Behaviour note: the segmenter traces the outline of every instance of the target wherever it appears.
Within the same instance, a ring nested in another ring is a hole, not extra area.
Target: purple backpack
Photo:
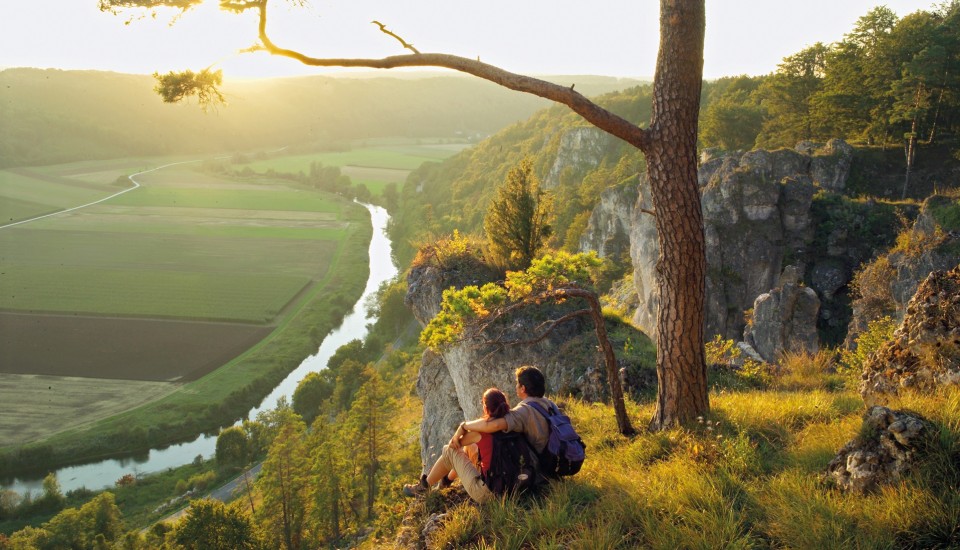
[[[549,426],[549,436],[547,444],[539,456],[539,470],[546,476],[552,478],[574,475],[581,469],[585,456],[585,445],[574,429],[568,416],[563,414],[553,405],[548,412],[538,403],[531,401],[526,404],[531,406],[547,419]]]

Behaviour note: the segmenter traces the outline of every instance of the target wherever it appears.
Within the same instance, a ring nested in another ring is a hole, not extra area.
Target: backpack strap
[[[542,406],[534,401],[530,401],[525,404],[529,405],[541,414],[545,418],[547,419],[549,424],[549,419],[552,414],[548,413]]]

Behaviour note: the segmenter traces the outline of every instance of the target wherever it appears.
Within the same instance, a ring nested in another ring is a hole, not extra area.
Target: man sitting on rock
[[[547,444],[550,432],[549,421],[528,403],[536,402],[546,410],[556,409],[556,405],[550,400],[543,397],[545,390],[545,378],[538,368],[531,366],[522,366],[516,370],[516,392],[520,402],[501,417],[486,417],[467,422],[461,423],[449,444],[445,446],[438,464],[449,465],[447,469],[455,469],[459,461],[453,458],[459,452],[462,443],[470,432],[485,433],[493,433],[501,431],[523,433],[531,447],[538,455],[542,453]],[[403,491],[408,497],[428,491],[431,486],[447,474],[435,466],[429,474],[422,475],[419,483],[405,486]],[[463,480],[463,475],[458,472],[465,484],[474,480]]]

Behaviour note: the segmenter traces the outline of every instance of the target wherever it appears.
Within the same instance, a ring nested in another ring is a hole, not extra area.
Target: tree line
[[[905,193],[919,144],[947,143],[958,155],[957,131],[960,126],[960,3],[952,0],[927,11],[918,11],[900,18],[886,6],[876,7],[858,19],[852,30],[840,41],[830,44],[816,43],[784,59],[773,74],[761,77],[736,77],[721,79],[707,90],[700,131],[701,145],[727,150],[790,147],[803,140],[822,141],[837,137],[868,145],[894,145],[903,147],[906,167]]]

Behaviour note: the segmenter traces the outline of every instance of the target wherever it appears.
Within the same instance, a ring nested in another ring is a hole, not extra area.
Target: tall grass
[[[436,548],[665,548],[944,548],[960,546],[960,388],[931,395],[903,395],[898,405],[922,413],[936,425],[938,434],[915,470],[900,482],[869,495],[844,494],[824,480],[823,472],[837,450],[859,433],[864,405],[855,392],[832,380],[831,358],[826,354],[815,357],[787,356],[771,388],[712,392],[710,415],[687,427],[626,438],[617,434],[609,407],[570,399],[564,404],[589,448],[582,472],[570,479],[555,483],[540,497],[500,500],[480,507],[467,501],[453,505],[433,542]],[[653,411],[653,403],[628,403],[629,413],[643,422]]]

